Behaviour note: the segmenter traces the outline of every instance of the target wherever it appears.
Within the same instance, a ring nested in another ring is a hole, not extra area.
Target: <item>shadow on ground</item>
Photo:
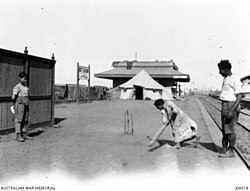
[[[213,152],[217,153],[221,150],[221,146],[220,148],[219,146],[214,144],[215,143],[200,142],[200,146],[196,147],[198,148],[202,148],[202,147]],[[171,146],[174,146],[175,144],[175,142],[170,140],[162,140],[161,139],[157,140],[157,141],[159,145],[149,149],[149,150],[147,151],[152,152],[163,146],[167,144]],[[191,147],[189,146],[195,147],[195,143],[191,142],[182,142],[181,145],[181,147]]]
[[[54,118],[54,124],[56,125],[62,121],[66,120],[68,118]]]
[[[30,130],[28,134],[30,137],[34,137],[39,135],[43,133],[44,131],[44,130],[40,128],[35,128],[37,129]]]

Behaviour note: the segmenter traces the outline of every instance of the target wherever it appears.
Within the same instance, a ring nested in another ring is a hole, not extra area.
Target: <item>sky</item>
[[[250,21],[250,2],[246,0],[187,0],[183,1],[177,0],[59,0],[0,0],[0,48],[20,52],[24,52],[24,47],[28,46],[29,54],[50,59],[53,52],[56,58],[55,84],[76,83],[76,70],[77,62],[83,66],[91,65],[91,85],[101,85],[112,87],[112,80],[94,78],[94,74],[112,69],[112,61],[134,60],[137,51],[137,61],[147,61],[162,60],[167,61],[172,59],[179,68],[179,71],[190,75],[191,79],[190,83],[182,83],[183,88],[220,89],[223,77],[218,74],[217,63],[222,59],[228,59],[232,64],[232,71],[236,76],[241,77],[250,74]],[[80,84],[87,85],[87,81],[80,81]]]

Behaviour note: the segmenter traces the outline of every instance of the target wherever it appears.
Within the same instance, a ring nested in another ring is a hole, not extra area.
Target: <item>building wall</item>
[[[52,66],[49,64],[42,63],[41,61],[34,61],[30,60],[29,63],[29,88],[30,90],[29,95],[31,100],[30,111],[31,109],[30,120],[31,124],[40,123],[51,120],[52,110],[51,99],[52,91],[52,83],[54,83],[54,81],[52,78]]]
[[[125,83],[126,82],[132,78],[117,78],[113,80],[113,88],[114,88],[120,85]]]
[[[163,86],[166,87],[174,86],[175,85],[174,80],[170,78],[169,79],[155,78],[157,79],[153,79]],[[113,80],[113,88],[114,88],[126,82],[132,78],[117,78]]]
[[[171,78],[165,79],[167,78],[161,79],[163,78],[158,79],[160,78],[155,78],[157,79],[153,79],[163,86],[166,87],[174,86],[175,84],[174,85],[174,80]]]

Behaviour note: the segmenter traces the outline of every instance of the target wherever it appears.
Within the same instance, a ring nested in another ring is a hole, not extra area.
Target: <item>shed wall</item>
[[[54,84],[54,69],[55,61],[43,58],[33,56],[25,54],[14,52],[2,49],[0,49],[0,132],[14,128],[14,115],[11,113],[10,108],[12,104],[11,101],[12,91],[13,87],[17,84],[19,80],[18,76],[20,72],[25,71],[29,76],[28,82],[30,91],[29,93],[30,105],[30,114],[29,119],[32,126],[36,126],[39,124],[54,124],[54,90],[53,92]]]

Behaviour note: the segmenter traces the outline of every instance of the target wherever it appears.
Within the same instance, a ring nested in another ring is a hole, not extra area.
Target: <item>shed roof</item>
[[[33,60],[34,61],[42,62],[43,65],[46,64],[54,65],[56,62],[56,60],[50,59],[45,58],[32,55],[28,54],[26,54],[22,53],[9,50],[0,48],[0,55],[7,56],[9,56],[14,57],[12,56],[19,58],[28,58]]]

